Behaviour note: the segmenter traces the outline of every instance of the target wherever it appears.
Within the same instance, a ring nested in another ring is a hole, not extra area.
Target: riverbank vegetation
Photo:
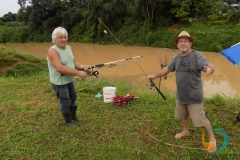
[[[14,77],[18,77],[34,75],[43,71],[47,71],[47,63],[45,59],[43,59],[29,55],[13,50],[7,48],[0,45],[0,76]]]
[[[195,128],[190,123],[190,136],[180,139],[175,139],[174,135],[182,129],[179,120],[174,119],[173,115],[175,104],[175,97],[165,94],[167,100],[163,100],[162,97],[155,92],[149,93],[140,93],[117,81],[107,81],[101,77],[97,78],[89,77],[84,80],[80,79],[76,79],[75,84],[78,98],[77,100],[78,108],[77,115],[82,117],[85,120],[77,123],[78,127],[74,128],[70,128],[65,125],[59,109],[59,103],[50,85],[46,62],[46,60],[32,57],[33,56],[11,50],[0,46],[0,58],[1,69],[15,66],[22,63],[30,63],[33,71],[20,76],[18,72],[24,71],[25,66],[20,70],[16,70],[16,74],[9,76],[5,74],[1,74],[0,81],[0,113],[1,117],[0,126],[0,135],[1,139],[0,150],[0,158],[5,159],[112,159],[197,159],[235,159],[239,159],[240,155],[240,138],[239,123],[235,120],[239,111],[240,97],[229,98],[222,95],[214,95],[210,98],[206,98],[205,103],[205,109],[210,120],[214,128],[219,128],[227,132],[230,139],[228,146],[223,150],[218,152],[210,153],[204,150],[201,144],[201,128]],[[139,97],[126,106],[117,106],[112,103],[104,103],[102,98],[96,100],[95,95],[102,92],[102,88],[107,86],[115,86],[117,89],[116,95],[125,95],[129,93],[133,94]],[[223,137],[219,132],[215,132],[217,142],[221,145],[223,142]],[[34,69],[36,64],[39,66],[45,66],[38,72]]]
[[[124,45],[133,45],[150,46],[164,48],[174,48],[172,40],[178,35],[180,31],[185,30],[189,31],[196,40],[195,49],[203,51],[214,51],[218,52],[231,46],[239,42],[240,33],[239,26],[240,11],[229,6],[233,1],[219,0],[203,0],[199,1],[193,0],[191,1],[187,0],[175,1],[177,0],[161,1],[157,0],[137,1],[122,0],[120,1],[107,1],[69,0],[45,0],[39,1],[35,0],[31,0],[31,5],[27,5],[25,0],[19,0],[18,3],[21,7],[17,14],[8,13],[0,18],[0,43],[13,42],[17,43],[38,42],[51,42],[51,32],[57,27],[61,26],[65,27],[69,33],[69,42],[105,44],[120,43]],[[107,30],[107,35],[103,32]],[[102,24],[99,19],[103,22]]]

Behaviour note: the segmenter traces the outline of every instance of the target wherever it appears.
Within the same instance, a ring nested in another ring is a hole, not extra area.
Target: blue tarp
[[[233,46],[222,51],[221,50],[222,55],[226,58],[232,63],[235,65],[240,65],[240,43],[239,43],[235,45],[233,45]]]

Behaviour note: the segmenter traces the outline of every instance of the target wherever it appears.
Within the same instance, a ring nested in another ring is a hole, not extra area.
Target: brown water
[[[114,80],[126,83],[131,87],[139,91],[146,92],[156,92],[155,89],[149,90],[151,89],[145,85],[149,83],[146,78],[148,74],[154,74],[161,69],[160,63],[166,62],[167,63],[172,56],[177,54],[179,50],[173,50],[149,47],[143,47],[129,46],[125,47],[118,45],[99,45],[91,44],[69,43],[73,49],[75,57],[79,62],[88,65],[94,65],[123,59],[136,56],[142,55],[143,57],[128,61],[123,61],[116,64],[118,65],[111,67],[105,67],[96,70],[100,71],[99,78],[104,77],[108,79]],[[207,58],[211,62],[215,65],[216,70],[214,74],[207,78],[204,73],[202,74],[204,96],[209,97],[215,94],[225,95],[228,97],[240,96],[240,85],[238,84],[240,81],[240,67],[234,66],[219,53],[217,52],[202,52]],[[42,58],[46,58],[48,48],[53,45],[51,43],[8,43],[4,44],[0,44],[6,47]],[[170,94],[174,94],[176,90],[175,77],[175,73],[168,73],[167,79],[161,78],[160,90],[161,90]],[[153,82],[159,87],[160,79],[157,79]]]

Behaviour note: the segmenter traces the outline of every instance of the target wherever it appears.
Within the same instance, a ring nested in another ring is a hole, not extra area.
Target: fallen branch
[[[159,140],[148,132],[147,132],[150,137],[155,140],[169,146],[181,148],[190,149],[200,150],[204,150],[206,149],[196,148],[195,148],[183,146],[176,145],[164,142]]]

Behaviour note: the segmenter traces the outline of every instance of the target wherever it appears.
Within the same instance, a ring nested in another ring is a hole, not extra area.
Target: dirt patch
[[[168,27],[168,30],[171,31],[177,30],[182,28],[184,26],[181,24],[175,24],[173,25]]]

